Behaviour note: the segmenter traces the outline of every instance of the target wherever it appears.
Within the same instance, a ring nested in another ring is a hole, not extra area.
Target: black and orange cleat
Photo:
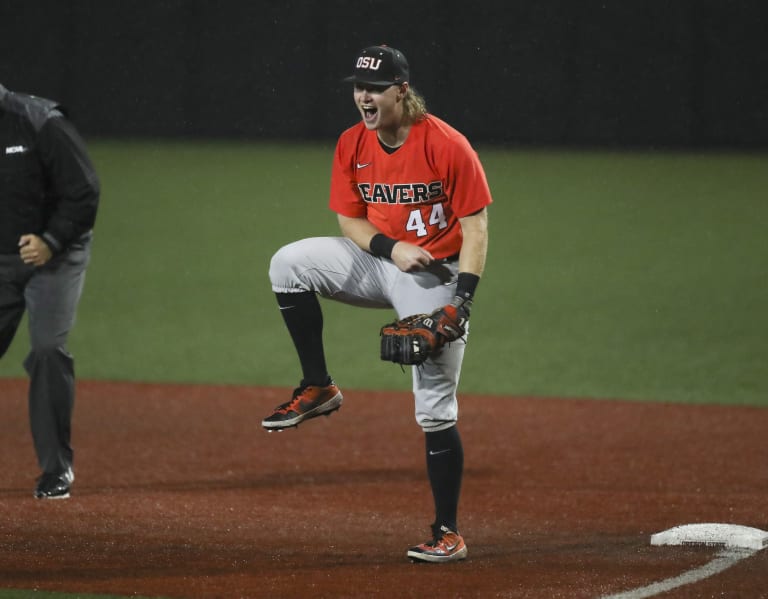
[[[340,408],[343,398],[339,388],[332,381],[326,386],[302,385],[294,390],[291,400],[278,406],[273,413],[262,421],[262,425],[267,431],[281,430],[293,427],[306,420],[322,415],[329,415]]]
[[[440,563],[461,560],[467,558],[467,548],[463,538],[459,533],[451,530],[444,526],[434,531],[432,540],[410,548],[406,555],[413,561],[422,561],[434,563]]]

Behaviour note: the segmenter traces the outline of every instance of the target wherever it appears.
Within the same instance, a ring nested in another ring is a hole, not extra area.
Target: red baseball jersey
[[[367,129],[362,121],[342,133],[336,146],[331,177],[330,208],[337,213],[352,218],[365,217],[388,237],[422,246],[438,259],[458,254],[462,244],[462,233],[458,218],[473,214],[493,202],[483,168],[476,153],[464,135],[435,116],[429,115],[413,125],[404,144],[390,155],[380,145],[376,131]]]

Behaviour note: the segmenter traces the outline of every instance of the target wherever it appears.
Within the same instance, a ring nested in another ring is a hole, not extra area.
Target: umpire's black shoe
[[[35,497],[39,499],[65,499],[70,497],[70,489],[71,485],[74,480],[74,475],[72,469],[68,468],[64,473],[43,473],[37,480],[37,485],[35,491]]]

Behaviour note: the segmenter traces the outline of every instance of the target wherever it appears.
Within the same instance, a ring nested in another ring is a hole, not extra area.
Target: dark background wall
[[[0,0],[0,82],[8,88],[54,98],[68,104],[85,135],[105,137],[202,137],[287,140],[334,139],[342,128],[356,121],[350,86],[339,82],[351,69],[358,48],[382,42],[402,49],[411,62],[412,84],[426,96],[430,109],[464,131],[473,142],[560,146],[720,147],[756,148],[768,146],[768,3],[763,1],[665,0],[539,0],[496,2],[445,0],[227,1],[199,0]]]

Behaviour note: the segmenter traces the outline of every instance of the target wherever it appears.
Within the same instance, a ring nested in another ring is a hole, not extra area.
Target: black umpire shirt
[[[67,119],[63,107],[52,101],[30,95],[12,92],[0,85],[0,254],[19,254],[18,239],[25,234],[36,234],[44,239],[54,254],[61,252],[92,229],[95,221],[100,191],[99,181],[82,139],[74,127]]]

